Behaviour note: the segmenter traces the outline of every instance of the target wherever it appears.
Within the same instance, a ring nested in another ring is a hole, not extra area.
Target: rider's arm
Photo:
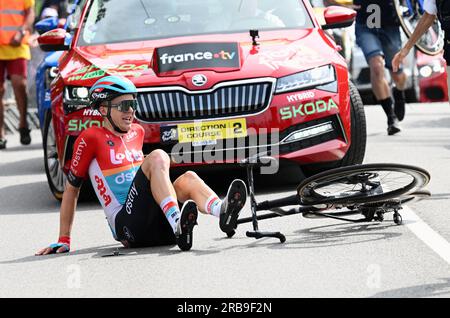
[[[60,211],[60,228],[58,242],[53,244],[38,251],[35,255],[46,255],[54,253],[64,253],[70,251],[70,236],[77,202],[80,189],[79,187],[75,187],[68,182],[67,181],[65,192],[64,190]]]
[[[63,196],[60,211],[60,235],[57,243],[49,245],[50,246],[39,251],[36,255],[44,255],[54,253],[68,252],[70,249],[70,236],[76,207],[79,193],[83,180],[87,177],[90,164],[94,158],[97,147],[96,140],[95,131],[87,129],[82,132],[75,141],[70,170],[67,175],[67,181],[65,190]]]
[[[60,214],[60,230],[59,237],[70,237],[75,212],[79,193],[80,192],[80,188],[74,186],[67,182],[65,191],[64,191],[61,205]]]
[[[398,69],[403,60],[409,53],[416,43],[420,38],[432,25],[436,19],[436,15],[425,12],[419,21],[414,31],[407,42],[404,46],[395,56],[392,62],[393,72],[397,72]]]

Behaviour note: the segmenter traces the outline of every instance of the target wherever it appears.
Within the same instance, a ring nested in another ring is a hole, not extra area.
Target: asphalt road
[[[44,175],[40,131],[33,131],[33,143],[27,147],[19,146],[18,135],[9,135],[8,150],[0,152],[0,252],[0,297],[241,297],[450,297],[450,208],[450,108],[449,104],[415,104],[407,106],[407,115],[402,125],[403,131],[397,136],[387,136],[384,116],[380,107],[372,106],[366,108],[368,123],[368,145],[365,163],[390,162],[417,165],[428,170],[432,177],[429,189],[433,194],[431,199],[411,204],[403,210],[404,225],[396,227],[390,214],[385,222],[352,224],[328,219],[305,219],[299,215],[262,221],[259,226],[265,230],[281,230],[288,239],[283,245],[274,239],[254,240],[245,236],[245,231],[250,229],[250,224],[241,225],[232,239],[224,238],[218,227],[217,218],[200,215],[199,224],[194,233],[194,248],[189,252],[180,252],[177,247],[164,247],[125,250],[113,240],[99,205],[94,202],[80,203],[75,219],[72,237],[73,252],[64,255],[37,257],[33,253],[57,239],[59,220],[59,204],[51,195]],[[258,182],[258,200],[277,197],[290,192],[288,187],[272,182]],[[223,193],[222,176],[211,175],[214,184]],[[109,257],[118,247],[122,255]],[[243,215],[250,215],[248,205]]]

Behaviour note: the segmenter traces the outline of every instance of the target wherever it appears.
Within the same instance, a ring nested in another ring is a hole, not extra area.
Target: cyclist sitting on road
[[[400,25],[393,4],[393,0],[354,0],[354,8],[357,9],[357,15],[355,29],[356,41],[358,45],[362,50],[370,68],[370,74],[373,91],[375,96],[382,107],[388,119],[388,135],[392,135],[401,131],[398,122],[404,119],[405,112],[405,101],[404,88],[406,80],[406,75],[401,69],[393,71],[391,62],[394,55],[401,47],[401,42]],[[395,108],[391,92],[390,86],[385,76],[385,67],[389,69],[395,84],[393,91],[393,95],[395,102]]]
[[[237,226],[237,218],[246,201],[246,184],[241,180],[237,179],[232,182],[224,199],[220,200],[198,175],[190,171],[183,174],[172,183],[169,177],[170,158],[163,150],[153,150],[145,159],[142,151],[144,130],[141,126],[132,122],[137,104],[137,91],[133,83],[124,77],[108,76],[97,81],[90,90],[91,106],[99,111],[104,118],[105,126],[88,128],[79,135],[75,143],[67,184],[63,196],[60,212],[60,229],[58,242],[39,251],[36,255],[68,252],[70,248],[70,236],[78,196],[83,180],[89,176],[101,204],[114,237],[126,247],[141,247],[177,244],[181,250],[189,250],[192,246],[192,232],[197,220],[197,206],[201,213],[214,215],[219,218],[220,229],[226,233],[232,232]],[[180,211],[178,201],[184,202]]]
[[[395,56],[392,62],[393,68],[394,71],[398,69],[403,61],[415,44],[421,37],[433,24],[437,15],[441,23],[441,26],[445,33],[444,57],[447,62],[447,80],[450,97],[450,66],[450,5],[449,1],[439,0],[424,0],[424,14],[418,22],[414,31],[405,45]]]

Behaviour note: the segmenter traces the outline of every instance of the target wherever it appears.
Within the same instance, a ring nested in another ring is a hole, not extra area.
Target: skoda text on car
[[[318,171],[327,167],[361,163],[364,157],[366,138],[364,109],[356,89],[349,81],[347,67],[334,42],[324,29],[345,27],[353,24],[355,11],[340,7],[329,7],[324,10],[322,20],[326,22],[321,27],[308,1],[304,0],[182,0],[88,0],[83,8],[79,23],[70,36],[60,28],[44,33],[38,40],[44,50],[65,50],[59,61],[59,71],[51,86],[51,117],[44,140],[54,141],[55,151],[46,153],[47,166],[50,188],[58,199],[63,191],[64,174],[69,166],[75,140],[82,130],[94,125],[102,126],[102,118],[99,113],[88,107],[88,89],[97,79],[106,75],[122,75],[133,81],[139,92],[136,119],[145,129],[144,154],[158,148],[166,150],[172,157],[176,166],[203,166],[213,164],[235,164],[245,157],[262,152],[268,152],[280,159],[281,164],[290,163]],[[115,154],[114,160],[124,159],[126,154]]]

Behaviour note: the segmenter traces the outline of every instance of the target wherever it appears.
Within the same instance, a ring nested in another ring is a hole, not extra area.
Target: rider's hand
[[[409,52],[407,49],[403,48],[394,56],[394,57],[392,61],[392,68],[393,72],[397,72],[399,70],[400,66],[403,62],[403,61],[408,54]]]
[[[66,236],[63,236],[58,239],[58,243],[51,244],[51,245],[43,249],[42,249],[35,254],[37,256],[42,255],[46,255],[55,253],[59,254],[61,253],[65,253],[70,251],[70,237]]]

